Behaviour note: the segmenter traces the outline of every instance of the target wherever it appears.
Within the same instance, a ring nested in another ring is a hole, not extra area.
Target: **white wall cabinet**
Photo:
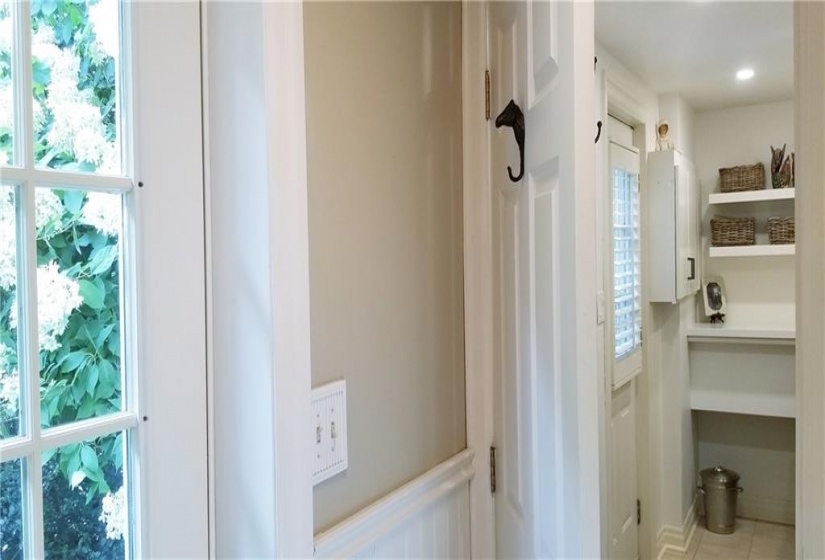
[[[650,152],[648,156],[649,224],[648,230],[650,254],[650,301],[675,303],[685,297],[698,291],[700,274],[700,228],[699,211],[700,195],[693,163],[676,150],[656,152]]]

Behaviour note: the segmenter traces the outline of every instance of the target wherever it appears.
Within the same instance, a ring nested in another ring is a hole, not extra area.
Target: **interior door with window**
[[[200,121],[199,24],[197,5],[121,4],[115,0],[10,2],[0,0],[0,516],[0,557],[73,559],[204,556],[208,553],[206,450],[203,209]]]
[[[491,2],[488,17],[488,60],[491,79],[490,164],[495,274],[494,278],[496,343],[494,383],[494,442],[496,449],[495,517],[497,554],[501,558],[554,557],[600,557],[598,446],[598,382],[596,374],[595,255],[595,192],[593,185],[595,123],[593,118],[593,5],[587,2]],[[518,127],[521,113],[525,130],[522,153]]]

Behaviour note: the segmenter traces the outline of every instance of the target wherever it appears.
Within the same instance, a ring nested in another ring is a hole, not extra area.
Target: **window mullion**
[[[33,452],[25,458],[23,475],[24,497],[24,529],[27,557],[44,558],[42,475],[40,440],[39,351],[37,316],[35,197],[35,186],[31,180],[31,173],[34,168],[33,109],[31,89],[32,79],[31,22],[31,3],[24,1],[14,2],[15,52],[12,71],[15,78],[15,162],[21,165],[29,179],[21,183],[17,189],[18,209],[17,213],[18,235],[18,317],[19,373],[21,381],[20,418],[22,429],[33,445]]]
[[[38,324],[35,206],[35,186],[27,181],[18,190],[18,247],[20,258],[18,262],[18,315],[21,319],[18,324],[19,366],[21,394],[20,419],[24,432],[33,444],[33,452],[26,459],[24,477],[27,497],[25,501],[26,521],[25,526],[30,558],[42,558],[44,554],[42,523],[43,518],[41,457],[40,440],[41,435],[40,420],[40,382]]]
[[[18,0],[13,2],[13,14],[15,30],[14,56],[12,62],[12,74],[14,82],[14,150],[14,159],[16,164],[26,169],[32,169],[34,164],[33,159],[34,150],[33,127],[33,110],[31,86],[32,82],[31,16],[30,10],[31,6],[30,2]]]

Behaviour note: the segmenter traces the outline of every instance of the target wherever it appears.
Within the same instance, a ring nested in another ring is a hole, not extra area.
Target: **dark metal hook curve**
[[[595,143],[598,143],[602,130],[603,123],[600,119],[597,123],[597,134],[595,138]]]
[[[509,177],[512,182],[518,182],[523,178],[524,172],[524,153],[525,131],[525,125],[523,112],[512,98],[503,111],[497,117],[495,121],[496,129],[503,126],[512,127],[519,150],[520,164],[520,170],[518,175],[514,177],[511,166],[507,167]]]

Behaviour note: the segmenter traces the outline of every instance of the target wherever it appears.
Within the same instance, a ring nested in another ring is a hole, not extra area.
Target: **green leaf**
[[[93,251],[91,258],[88,265],[90,275],[95,276],[99,275],[107,271],[112,265],[119,255],[119,251],[117,245],[107,245],[99,250]]]
[[[109,324],[101,329],[96,336],[94,340],[95,347],[101,347],[113,330],[116,324]]]
[[[80,469],[81,465],[80,446],[76,444],[71,446],[72,447],[66,451],[65,447],[63,453],[67,455],[66,464],[66,472],[72,473]]]
[[[86,390],[90,396],[94,396],[96,386],[98,382],[99,376],[99,370],[97,365],[91,364],[87,369],[88,375],[86,381]]]
[[[76,416],[76,420],[81,420],[89,418],[93,416],[94,412],[95,400],[89,397],[87,397],[82,400],[81,405],[78,410]]]
[[[85,194],[83,191],[75,190],[66,190],[63,194],[63,202],[66,208],[73,214],[78,214],[81,209],[85,198]]]
[[[50,448],[43,452],[41,456],[42,458],[42,464],[45,465],[54,457],[58,450],[57,448]]]
[[[80,449],[80,455],[83,467],[92,471],[99,471],[99,464],[97,454],[91,446],[83,444]]]
[[[57,0],[43,0],[40,9],[43,15],[47,17],[51,15],[56,11],[57,7]]]
[[[105,293],[101,290],[93,283],[85,279],[79,281],[79,291],[84,303],[93,309],[98,310],[102,309],[104,306],[104,299]]]
[[[116,386],[120,378],[120,374],[118,370],[112,363],[102,358],[98,363],[100,382],[109,384]]]
[[[70,352],[62,362],[60,370],[62,374],[76,370],[83,362],[87,356],[87,352],[84,350]]]
[[[84,466],[81,471],[86,477],[95,482],[100,482],[101,478],[99,469],[91,469]]]
[[[86,495],[86,505],[89,505],[92,500],[95,496],[97,492],[97,488],[96,485],[90,485],[90,487],[87,492]]]

